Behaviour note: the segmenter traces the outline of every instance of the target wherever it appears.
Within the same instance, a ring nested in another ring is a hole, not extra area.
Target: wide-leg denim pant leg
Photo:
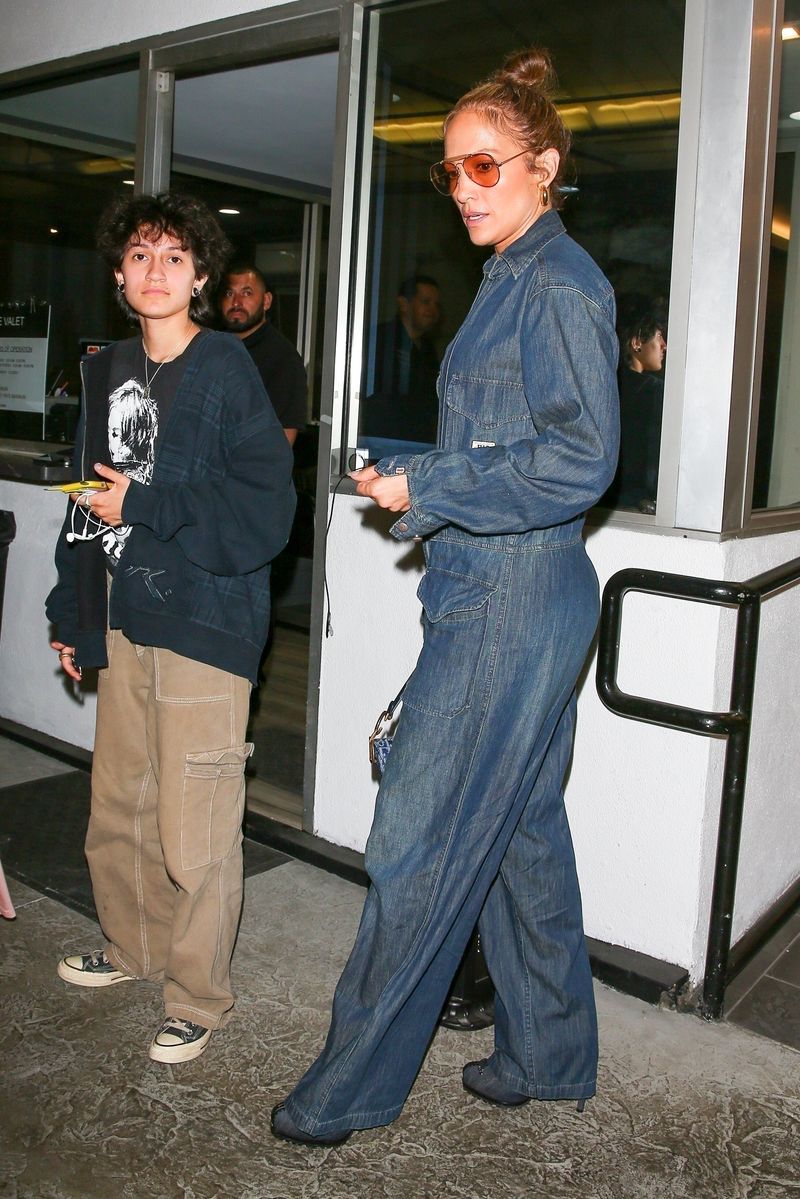
[[[597,1063],[597,1028],[591,972],[583,934],[582,911],[572,843],[563,800],[562,786],[573,743],[576,700],[573,695],[562,715],[530,799],[515,830],[481,914],[479,925],[486,959],[495,988],[495,1050],[487,1069],[513,1090],[539,1098],[548,1098],[549,1087],[554,1086],[553,1098],[560,1097],[559,1079],[595,1079]]]
[[[303,1131],[324,1134],[388,1123],[398,1115],[417,1074],[463,951],[522,819],[539,837],[533,862],[508,870],[505,885],[522,893],[511,918],[490,917],[491,954],[505,993],[518,989],[524,1015],[505,1005],[505,1014],[522,1024],[522,1040],[538,1040],[518,1064],[503,1041],[511,1072],[528,1093],[544,1098],[583,1098],[594,1094],[596,1041],[594,1006],[588,966],[575,968],[585,952],[571,846],[564,834],[560,787],[572,743],[572,695],[598,616],[597,582],[579,536],[561,544],[558,531],[547,530],[541,545],[516,552],[437,541],[429,554],[429,569],[420,591],[426,614],[424,648],[408,686],[400,725],[380,790],[365,860],[371,882],[355,944],[336,990],[330,1030],[323,1052],[286,1100],[287,1112]],[[527,956],[518,953],[515,924],[522,919],[545,927],[546,936],[526,932]],[[535,971],[522,967],[539,945],[546,956]]]

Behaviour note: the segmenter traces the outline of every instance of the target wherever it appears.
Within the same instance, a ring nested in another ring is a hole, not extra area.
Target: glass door
[[[251,64],[213,73],[180,76],[175,80],[171,187],[202,198],[219,219],[234,248],[231,264],[240,280],[253,267],[252,282],[269,296],[265,323],[281,338],[281,359],[299,352],[306,372],[305,412],[281,420],[287,428],[299,430],[293,443],[298,509],[289,545],[272,565],[273,628],[262,664],[260,685],[254,691],[249,736],[255,745],[248,785],[248,804],[251,810],[294,827],[303,827],[310,624],[320,401],[320,313],[326,281],[326,260],[333,153],[338,53],[327,52],[279,61]],[[269,393],[273,367],[259,357],[254,342],[263,332],[257,327],[238,329],[246,349],[250,347]],[[221,292],[215,319],[218,328],[227,327]],[[272,376],[273,396],[280,417],[280,382]]]
[[[476,0],[422,0],[369,11],[362,131],[362,171],[357,242],[347,446],[371,457],[423,447],[435,440],[437,416],[435,383],[439,358],[464,317],[477,288],[488,252],[469,245],[453,204],[435,192],[428,179],[429,166],[442,155],[442,120],[456,99],[520,48],[536,43],[550,50],[560,81],[554,100],[574,140],[562,217],[568,232],[594,257],[614,285],[623,334],[651,320],[667,334],[675,203],[685,14],[683,0],[643,0],[630,20],[631,5],[618,0],[600,6],[587,0],[571,0],[557,8],[543,0],[521,6],[513,0],[498,0],[490,13]],[[628,388],[634,398],[623,412],[634,444],[645,434],[654,457],[650,487],[637,490],[618,478],[602,506],[655,513],[662,411],[661,402],[652,403],[644,415],[636,409],[636,388]],[[663,393],[662,370],[648,394]],[[619,386],[628,383],[624,360]]]

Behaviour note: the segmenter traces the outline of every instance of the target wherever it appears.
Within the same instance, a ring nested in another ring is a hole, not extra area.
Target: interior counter
[[[0,647],[0,715],[6,718],[85,748],[91,748],[94,736],[95,704],[94,679],[90,676],[79,689],[59,670],[57,656],[49,646],[50,632],[44,609],[45,599],[55,582],[54,550],[68,502],[63,495],[45,490],[44,486],[5,476],[0,471],[0,508],[14,512],[17,528],[15,539],[9,548]]]

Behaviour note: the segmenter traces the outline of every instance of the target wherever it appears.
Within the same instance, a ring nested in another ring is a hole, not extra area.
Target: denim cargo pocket
[[[234,848],[242,824],[244,804],[244,767],[254,748],[251,743],[235,747],[187,754],[185,763],[181,818],[181,864],[184,869],[192,869],[208,865],[227,856]]]
[[[450,718],[456,716],[469,706],[486,634],[489,598],[497,591],[496,586],[471,577],[433,567],[423,577],[417,593],[424,610],[424,644],[416,667],[406,686],[403,698],[404,704],[422,712]]]

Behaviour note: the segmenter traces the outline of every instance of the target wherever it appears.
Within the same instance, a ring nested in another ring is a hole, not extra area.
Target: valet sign
[[[22,303],[0,303],[0,410],[42,413],[45,393],[50,307],[47,303],[26,302]]]

